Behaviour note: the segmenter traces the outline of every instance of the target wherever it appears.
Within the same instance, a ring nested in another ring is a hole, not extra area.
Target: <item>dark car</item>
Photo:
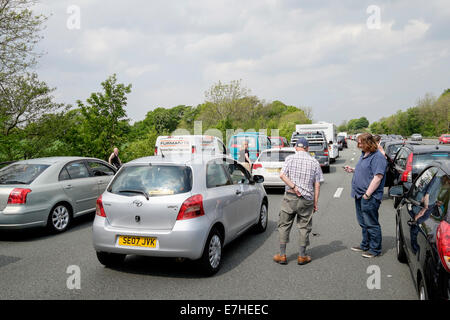
[[[405,182],[412,183],[419,173],[430,163],[437,160],[443,160],[445,161],[450,160],[450,146],[438,145],[420,145],[407,143],[399,149],[393,161],[388,166],[385,185],[387,187],[391,187],[395,185],[403,185]]]
[[[389,141],[385,141],[383,148],[386,154],[392,161],[394,160],[397,153],[400,149],[402,147],[406,144],[414,145],[418,145],[421,143],[417,142],[408,142],[401,140],[393,140]]]
[[[312,132],[304,132],[300,133],[294,132],[291,138],[291,146],[294,147],[296,142],[298,138],[302,137],[308,140],[309,146],[309,152],[319,163],[324,174],[330,172],[330,160],[329,153],[328,144],[326,140],[326,137],[323,131],[314,131]]]
[[[396,243],[397,259],[403,263],[408,263],[420,300],[437,299],[450,300],[450,212],[449,208],[450,188],[450,160],[434,162],[425,168],[414,181],[411,188],[407,192],[403,192],[403,188],[399,186],[393,187],[390,191],[390,195],[400,199],[400,205],[396,211]]]
[[[342,152],[343,148],[348,148],[347,142],[347,138],[346,140],[345,136],[337,136],[337,141],[339,149],[340,152],[341,150]]]

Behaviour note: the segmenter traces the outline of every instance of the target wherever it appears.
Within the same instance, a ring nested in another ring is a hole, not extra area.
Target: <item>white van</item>
[[[214,136],[202,135],[179,135],[175,136],[159,136],[156,141],[155,148],[155,155],[184,154],[204,153],[209,154],[226,154],[226,148],[223,142],[218,138]]]
[[[337,141],[337,130],[336,125],[332,123],[323,122],[319,122],[314,124],[304,124],[296,125],[296,132],[315,131],[322,131],[325,133],[327,141],[329,144],[329,152],[330,162],[334,162],[339,156],[339,149]]]

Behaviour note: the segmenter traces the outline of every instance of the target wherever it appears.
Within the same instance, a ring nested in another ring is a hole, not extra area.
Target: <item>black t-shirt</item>
[[[247,149],[242,149],[244,150],[240,150],[239,156],[239,160],[240,162],[244,162],[248,163],[250,162],[246,159],[245,155],[247,154],[250,159],[249,152],[249,150]]]
[[[117,169],[120,168],[121,165],[119,160],[118,156],[114,154],[114,155],[111,160],[111,162]]]

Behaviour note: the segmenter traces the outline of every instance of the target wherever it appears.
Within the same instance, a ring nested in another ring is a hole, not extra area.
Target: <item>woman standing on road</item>
[[[362,229],[362,240],[360,245],[351,248],[352,251],[359,252],[363,252],[362,256],[366,258],[372,258],[381,254],[382,238],[381,227],[379,223],[379,208],[382,200],[385,181],[385,173],[387,164],[386,159],[378,149],[378,145],[372,135],[368,133],[363,133],[357,138],[358,147],[363,151],[355,169],[345,165],[344,169],[346,172],[353,173],[351,197],[355,199],[356,214],[358,222]]]

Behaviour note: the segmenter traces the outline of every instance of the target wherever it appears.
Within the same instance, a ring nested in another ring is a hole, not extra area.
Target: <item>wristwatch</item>
[[[372,197],[370,196],[365,193],[364,195],[369,199]]]

